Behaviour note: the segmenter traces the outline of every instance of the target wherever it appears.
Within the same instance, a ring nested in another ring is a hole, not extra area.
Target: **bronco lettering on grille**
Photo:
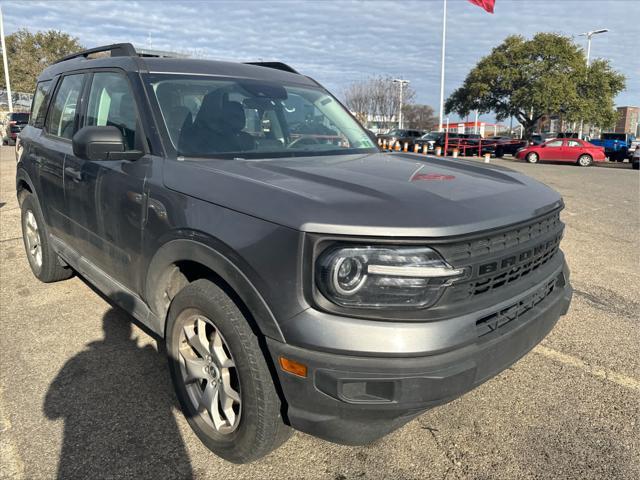
[[[557,236],[530,249],[520,252],[519,253],[499,260],[486,263],[479,266],[478,271],[478,275],[480,276],[496,272],[505,268],[514,266],[538,256],[554,247],[560,239],[560,235]]]

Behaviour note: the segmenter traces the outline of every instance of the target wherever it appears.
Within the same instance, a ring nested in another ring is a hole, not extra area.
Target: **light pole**
[[[403,101],[403,92],[404,86],[410,83],[408,80],[400,79],[394,79],[393,82],[399,84],[399,105],[398,124],[398,128],[401,129],[403,128],[403,117],[402,113]]]
[[[590,61],[591,39],[593,35],[595,35],[604,33],[608,32],[608,29],[600,29],[598,30],[590,31],[579,34],[578,36],[586,36],[587,40],[586,66],[589,67],[590,65]],[[582,138],[583,132],[583,119],[581,119],[579,133],[579,138]]]
[[[3,65],[5,74],[5,78],[7,95],[7,100],[9,112],[13,112],[12,96],[9,78],[8,63],[7,53],[6,49],[4,32],[2,12],[0,8],[0,37],[2,50],[3,60]]]
[[[447,0],[443,0],[443,21],[442,34],[441,57],[441,64],[440,87],[439,114],[439,132],[443,131],[444,102],[444,91],[445,69],[445,53],[446,31],[446,22]]]

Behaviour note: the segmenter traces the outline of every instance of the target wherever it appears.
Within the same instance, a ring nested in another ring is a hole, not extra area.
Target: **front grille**
[[[468,241],[458,242],[440,247],[440,252],[448,262],[457,268],[466,268],[469,273],[467,279],[451,286],[447,297],[449,302],[459,302],[494,291],[500,288],[514,283],[538,270],[554,258],[558,252],[564,226],[559,217],[559,212],[554,212],[542,218],[510,230],[478,237]]]
[[[561,273],[558,277],[548,282],[543,286],[518,302],[508,307],[484,317],[476,321],[477,332],[479,337],[486,335],[521,317],[552,294],[556,289],[564,286],[564,277]]]
[[[507,249],[516,249],[521,245],[542,237],[547,234],[562,229],[562,224],[559,211],[557,211],[543,218],[515,229],[500,233],[487,235],[468,241],[457,242],[453,244],[441,247],[441,252],[450,263],[459,263],[469,259],[473,259],[481,256],[494,254]]]
[[[558,251],[561,238],[560,233],[552,240],[540,247],[538,251],[532,254],[532,256],[511,265],[505,268],[498,274],[480,278],[476,281],[469,283],[468,287],[470,296],[485,293],[513,282],[523,277],[536,270],[549,261]],[[517,254],[512,257],[519,257]]]

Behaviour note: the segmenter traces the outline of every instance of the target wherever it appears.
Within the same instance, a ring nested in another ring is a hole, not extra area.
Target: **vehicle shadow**
[[[48,389],[43,408],[47,419],[64,419],[64,434],[58,468],[57,479],[116,478],[168,478],[191,479],[193,475],[191,464],[174,416],[175,399],[166,366],[166,357],[150,345],[139,347],[132,335],[131,317],[120,308],[112,308],[103,315],[104,339],[87,344],[86,349],[69,360],[60,371]]]

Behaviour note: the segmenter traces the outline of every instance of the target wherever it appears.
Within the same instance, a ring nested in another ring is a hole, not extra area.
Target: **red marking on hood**
[[[447,180],[451,180],[455,179],[455,175],[451,175],[432,173],[428,173],[426,174],[417,174],[412,177],[410,181],[424,181],[437,180],[442,181]]]

